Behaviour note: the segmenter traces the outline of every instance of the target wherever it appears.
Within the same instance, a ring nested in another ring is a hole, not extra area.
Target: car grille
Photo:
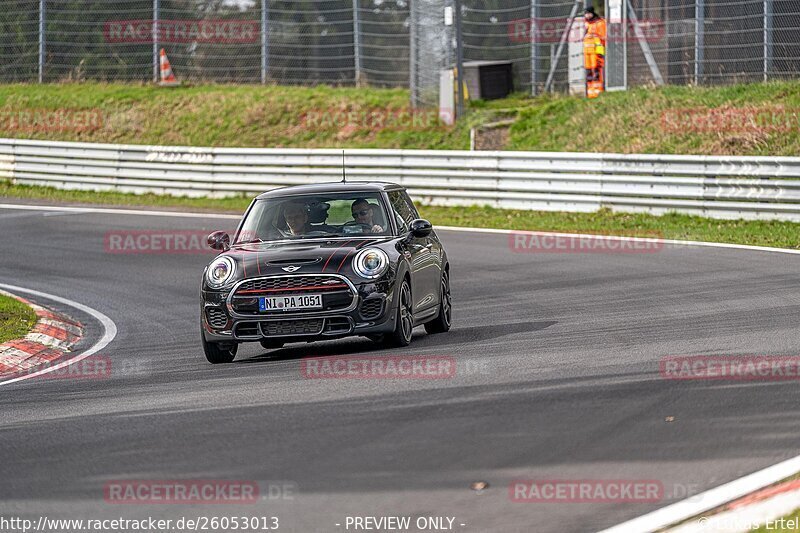
[[[317,334],[321,332],[323,324],[323,319],[313,319],[311,320],[287,320],[264,322],[260,323],[262,334],[266,336],[289,335]]]
[[[247,295],[261,293],[279,293],[290,294],[294,292],[301,292],[311,290],[315,291],[336,290],[347,289],[348,287],[346,283],[340,279],[331,277],[317,276],[298,276],[290,277],[262,278],[246,281],[237,288],[236,295]]]
[[[206,314],[207,320],[210,325],[215,328],[220,329],[224,328],[227,324],[228,318],[226,314],[222,309],[214,307],[206,307]]]
[[[374,319],[380,316],[382,311],[383,303],[382,299],[378,298],[371,298],[363,301],[360,307],[360,314],[363,319],[368,320]]]
[[[268,297],[315,293],[322,294],[322,309],[292,311],[293,314],[314,313],[333,311],[341,311],[348,308],[352,305],[355,296],[352,290],[343,278],[327,275],[307,275],[303,276],[267,277],[248,280],[240,284],[231,298],[231,304],[234,312],[240,315],[257,316],[280,315],[282,311],[259,312],[258,297]]]

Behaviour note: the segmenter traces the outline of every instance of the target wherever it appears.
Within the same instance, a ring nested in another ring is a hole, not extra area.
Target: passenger
[[[370,231],[374,233],[381,233],[385,231],[383,227],[374,222],[374,208],[366,199],[360,198],[353,202],[351,209],[354,220],[360,224],[370,227]]]

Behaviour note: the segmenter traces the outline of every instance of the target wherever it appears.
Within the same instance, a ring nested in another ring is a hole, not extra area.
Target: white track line
[[[800,456],[795,457],[702,493],[695,495],[688,499],[676,503],[602,531],[599,533],[626,533],[654,531],[698,515],[744,496],[754,491],[775,483],[800,472]]]
[[[79,213],[118,214],[143,216],[192,218],[206,218],[240,220],[242,215],[165,211],[85,207],[70,207],[12,204],[0,204],[0,209],[55,211]],[[633,237],[606,235],[600,235],[605,240],[658,242],[679,247],[689,246],[722,248],[798,255],[800,250],[715,242],[662,239],[647,237]],[[530,231],[486,228],[478,228],[443,226],[436,226],[436,230],[459,232],[502,234],[507,235],[513,233],[533,235],[578,238],[597,238],[599,235],[538,231]]]
[[[8,380],[0,382],[0,386],[6,385],[17,382],[40,376],[80,361],[106,347],[115,337],[117,333],[117,328],[114,322],[106,315],[96,310],[85,305],[65,298],[42,292],[18,286],[0,283],[0,288],[8,290],[12,292],[20,292],[44,298],[67,305],[77,309],[97,319],[103,327],[104,331],[102,337],[92,346],[81,354],[59,363],[36,372]]]
[[[91,213],[114,214],[123,214],[145,216],[160,216],[173,217],[196,218],[241,219],[241,215],[209,213],[176,212],[174,211],[158,211],[108,208],[80,207],[47,206],[41,205],[7,204],[0,204],[1,209],[31,210],[38,211],[50,211],[61,212],[61,214],[72,213]]]

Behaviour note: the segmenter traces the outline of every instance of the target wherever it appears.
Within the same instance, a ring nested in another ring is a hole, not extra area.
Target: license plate
[[[275,297],[259,297],[259,309],[261,312],[318,309],[322,308],[322,294],[309,294],[307,295],[281,296]]]

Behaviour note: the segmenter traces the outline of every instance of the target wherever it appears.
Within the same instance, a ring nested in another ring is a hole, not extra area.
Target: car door
[[[410,253],[412,295],[415,315],[438,305],[439,299],[438,291],[440,275],[440,270],[437,266],[437,259],[435,253],[437,245],[437,239],[429,237],[420,238],[412,237],[406,245],[406,250]],[[391,208],[401,235],[408,234],[410,223],[419,216],[408,195],[402,190],[388,191]]]

